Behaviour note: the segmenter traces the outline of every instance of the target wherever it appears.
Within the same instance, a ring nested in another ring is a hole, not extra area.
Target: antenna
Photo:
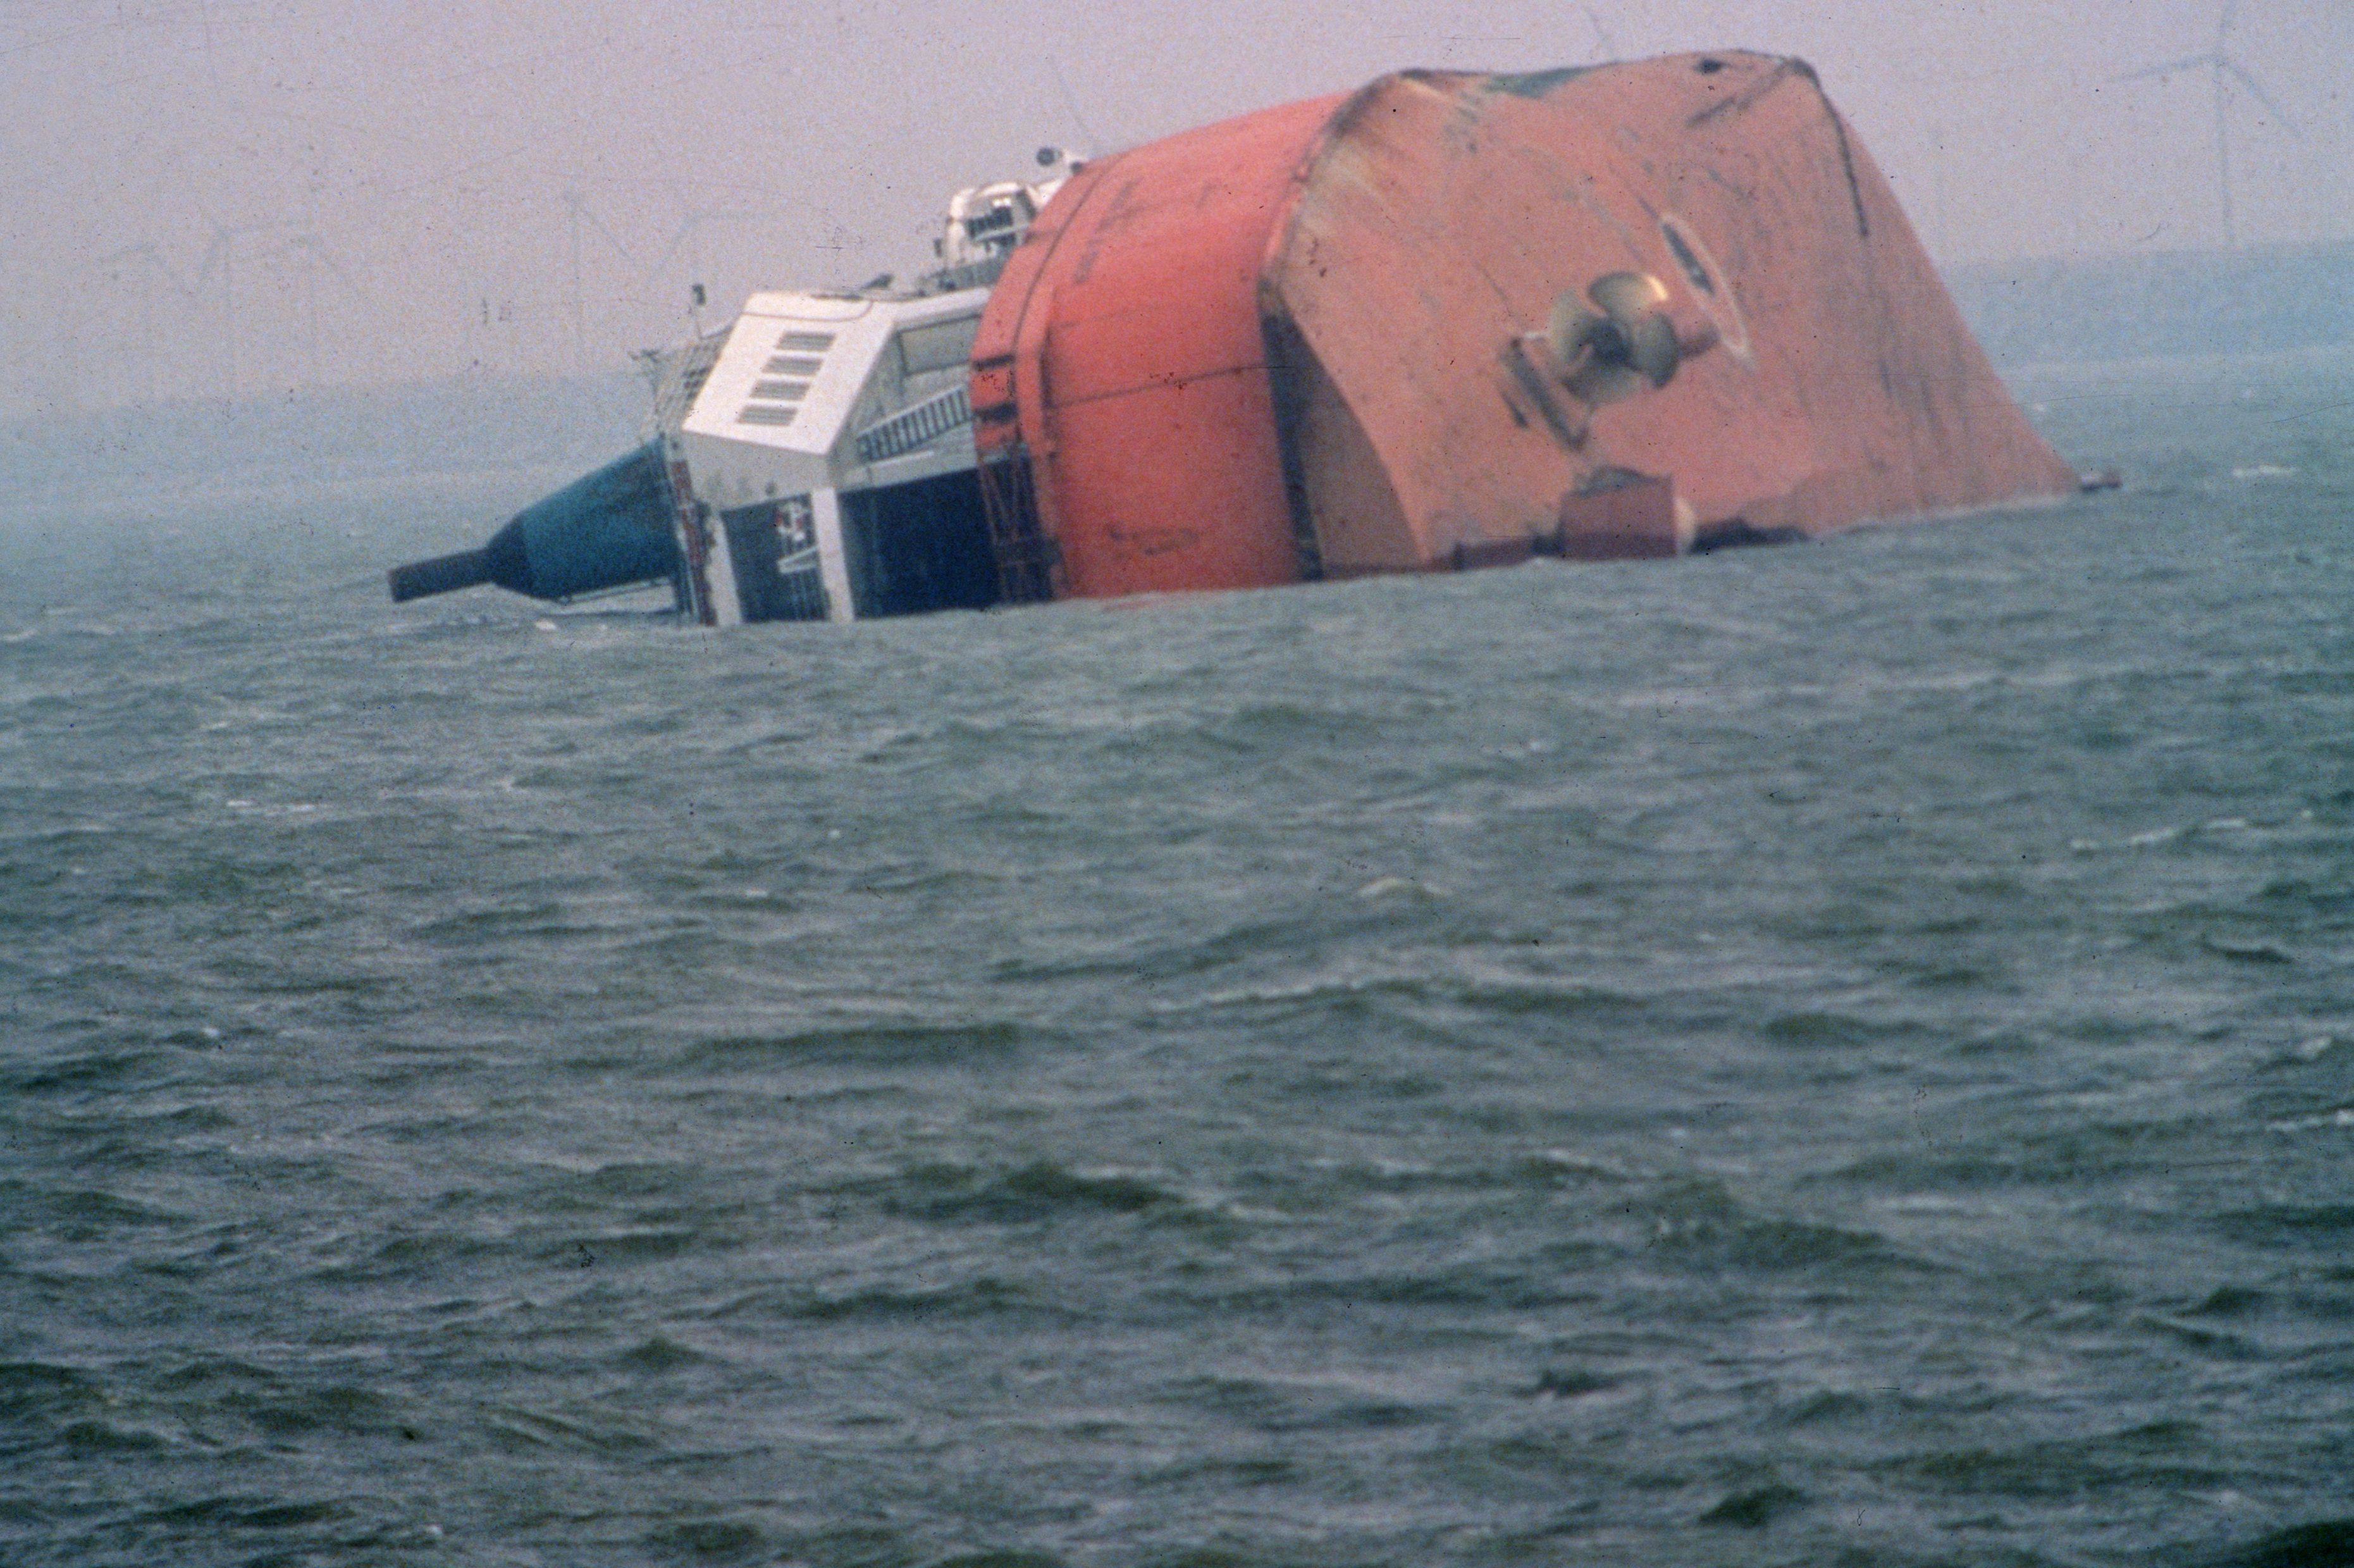
[[[200,293],[217,266],[219,270],[226,371],[224,385],[225,401],[234,403],[239,391],[239,344],[235,266],[238,240],[243,235],[264,231],[270,225],[227,226],[206,215],[213,233],[193,284],[185,291],[192,296]]]
[[[349,278],[325,256],[324,243],[318,231],[320,200],[328,185],[328,168],[334,158],[332,126],[319,135],[314,158],[305,181],[302,208],[303,232],[289,239],[288,249],[302,251],[305,260],[303,277],[308,331],[308,364],[310,385],[314,389],[323,382],[319,309],[319,272],[323,262],[350,287]]]
[[[1086,150],[1084,156],[1092,157],[1102,153],[1104,144],[1088,125],[1054,55],[1048,54],[1046,63],[1066,111],[1083,137]]]
[[[567,187],[562,194],[568,216],[570,265],[575,339],[576,372],[585,372],[587,365],[585,321],[585,296],[582,266],[581,229],[585,220],[627,261],[635,264],[627,249],[587,208],[586,198],[577,187]]]
[[[703,232],[707,224],[732,224],[767,221],[779,215],[754,210],[721,209],[687,209],[666,247],[647,270],[645,287],[650,287],[684,246],[691,246],[685,259],[688,275],[690,306],[688,313],[697,340],[704,335],[702,312],[709,298],[705,284],[697,279],[706,273]]]
[[[567,187],[562,195],[567,210],[572,312],[575,333],[575,374],[586,373],[585,325],[585,302],[582,273],[580,196],[577,189]]]
[[[322,268],[334,278],[353,298],[364,305],[374,304],[369,296],[329,250],[320,234],[310,232],[289,237],[285,249],[304,255],[309,332],[309,356],[312,386],[315,388],[323,383],[317,278]]]
[[[212,233],[192,275],[184,275],[168,261],[162,248],[153,240],[140,241],[97,257],[96,265],[108,268],[110,280],[121,281],[120,263],[143,262],[151,278],[168,286],[179,299],[197,306],[205,298],[217,273],[225,375],[220,385],[224,400],[233,402],[241,389],[237,266],[240,243],[246,237],[267,234],[284,226],[277,223],[226,224],[203,212]],[[142,328],[148,350],[141,357],[148,366],[149,398],[154,397],[154,346],[157,343],[153,316],[154,289],[142,288]],[[284,242],[287,250],[316,247],[316,235],[302,235]],[[321,249],[312,253],[351,287],[350,280]]]
[[[1930,132],[1931,140],[1934,207],[1938,260],[1944,265],[1952,265],[1946,196],[1946,171],[1945,153],[1945,132],[1941,122],[1933,122]]]
[[[156,395],[155,368],[157,356],[154,316],[154,287],[143,285],[138,288],[141,309],[142,352],[133,356],[143,370],[143,403],[154,404]],[[149,270],[168,276],[156,246],[151,241],[120,249],[97,258],[95,265],[106,269],[109,281],[119,284],[122,275],[116,264],[136,259],[145,261]]]
[[[1596,57],[1597,62],[1612,60],[1618,58],[1618,49],[1615,39],[1591,5],[1585,7],[1585,14],[1596,36],[1598,51]]]
[[[2210,74],[2213,92],[2218,204],[2225,248],[2237,249],[2228,144],[2230,92],[2233,81],[2244,89],[2276,123],[2293,136],[2302,137],[2296,121],[2270,98],[2256,80],[2228,50],[2228,36],[2235,17],[2237,0],[2225,0],[2219,13],[2212,51],[2164,63],[2110,79],[2115,83],[2165,78],[2183,70],[2204,69]]]
[[[785,217],[779,211],[745,208],[696,208],[690,206],[684,193],[674,187],[669,192],[683,215],[658,254],[651,258],[626,246],[599,217],[580,189],[569,186],[563,195],[569,219],[576,355],[586,365],[585,296],[582,271],[582,232],[584,226],[599,235],[625,265],[630,276],[630,291],[642,309],[647,293],[685,248],[692,316],[698,338],[701,334],[700,309],[707,303],[708,291],[699,279],[705,275],[703,233],[710,226],[773,222]],[[673,320],[665,309],[662,319]]]

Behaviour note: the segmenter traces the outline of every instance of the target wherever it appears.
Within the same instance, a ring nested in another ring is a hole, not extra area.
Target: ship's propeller
[[[1644,390],[1667,386],[1683,359],[1713,345],[1712,334],[1704,341],[1681,340],[1666,307],[1670,297],[1665,285],[1649,274],[1621,270],[1598,277],[1585,291],[1592,307],[1566,290],[1553,303],[1545,336],[1568,391],[1592,408],[1617,402]]]

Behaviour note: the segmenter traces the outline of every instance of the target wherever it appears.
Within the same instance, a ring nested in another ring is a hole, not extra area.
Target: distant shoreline
[[[0,424],[0,480],[23,502],[87,487],[201,479],[267,482],[300,469],[310,481],[359,482],[411,475],[600,463],[635,442],[648,405],[644,381],[634,369],[619,365],[607,371],[567,376],[454,376],[433,381],[292,391],[234,402],[203,397],[18,418]],[[1954,267],[1944,274],[1958,308],[1999,371],[2075,363],[2270,355],[2354,345],[2354,242],[2070,260],[2034,259]]]
[[[1948,287],[1970,327],[1999,369],[2045,364],[2216,355],[2265,355],[2354,344],[2354,243],[2146,254],[2076,260],[2028,260],[1960,266],[1945,272]]]

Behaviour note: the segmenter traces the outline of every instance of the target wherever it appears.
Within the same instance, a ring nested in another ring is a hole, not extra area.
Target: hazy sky
[[[2115,75],[2214,48],[2216,0],[1988,0],[1538,4],[1524,0],[1032,0],[842,3],[832,0],[535,0],[355,4],[347,0],[0,0],[0,415],[175,396],[262,395],[309,385],[606,366],[688,330],[687,284],[705,282],[715,325],[754,287],[847,281],[921,267],[943,198],[957,185],[1027,172],[1043,141],[1106,150],[1412,65],[1525,69],[1694,48],[1747,47],[1808,57],[1890,175],[1932,249],[1943,261],[2204,245],[2218,240],[2211,85],[2204,71],[2122,85]],[[2242,90],[2229,117],[2240,237],[2254,243],[2349,236],[2354,5],[2346,0],[2243,0],[2231,49],[2303,132],[2294,136]]]

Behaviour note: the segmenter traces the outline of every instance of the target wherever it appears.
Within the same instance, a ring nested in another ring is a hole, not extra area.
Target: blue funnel
[[[673,578],[678,560],[672,528],[673,505],[660,442],[652,442],[551,494],[520,513],[497,532],[483,547],[396,567],[388,574],[392,599],[398,602],[489,582],[539,599],[561,600],[626,586]]]

